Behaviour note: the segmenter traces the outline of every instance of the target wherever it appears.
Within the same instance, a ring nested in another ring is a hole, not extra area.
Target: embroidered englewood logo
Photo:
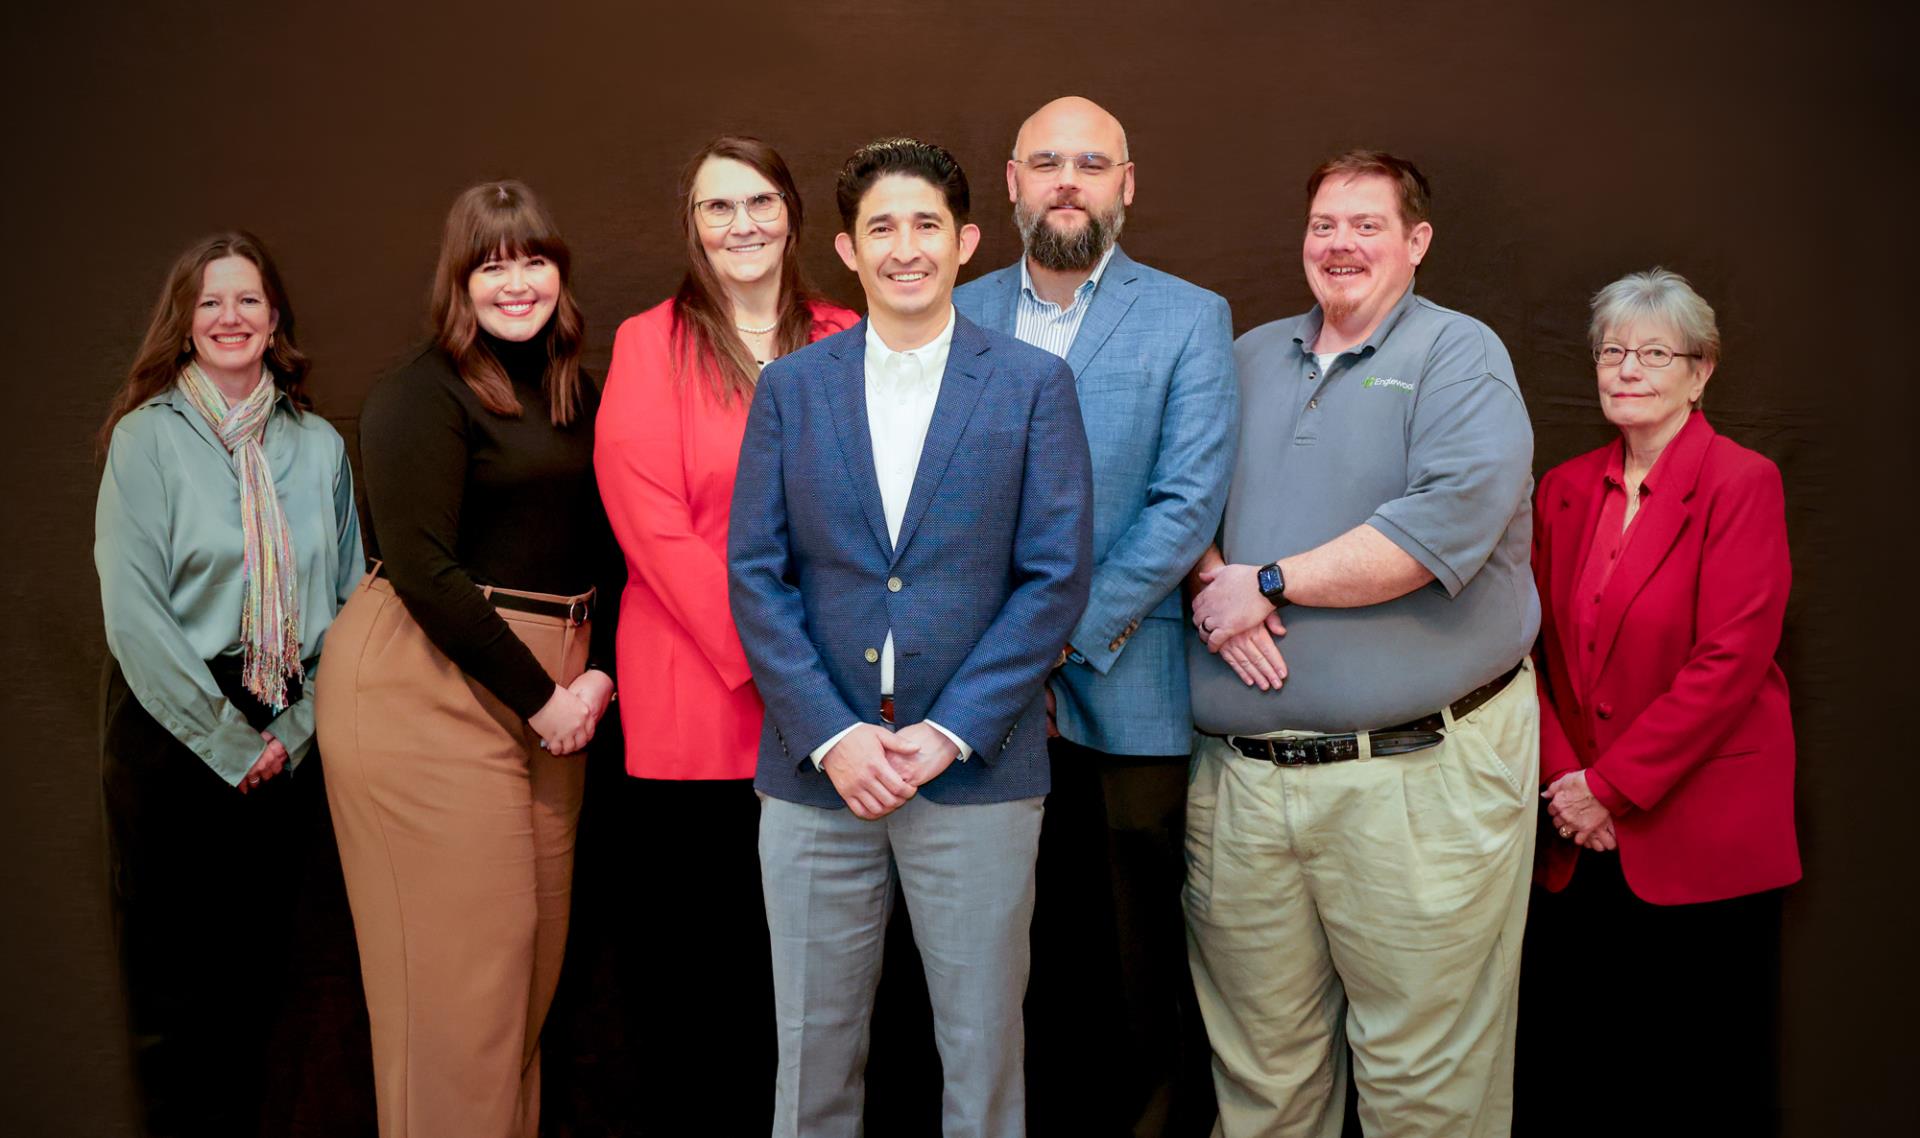
[[[1411,393],[1416,389],[1412,383],[1396,378],[1390,377],[1368,376],[1362,384],[1363,388],[1386,387],[1399,389]]]

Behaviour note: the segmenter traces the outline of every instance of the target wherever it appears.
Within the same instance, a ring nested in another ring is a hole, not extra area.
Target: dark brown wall
[[[1772,16],[1747,3],[1551,5],[1523,0],[1400,6],[1345,3],[1006,5],[897,0],[672,5],[532,5],[473,0],[462,4],[48,5],[16,18],[9,37],[6,316],[5,511],[0,863],[6,866],[0,1113],[14,1134],[127,1134],[120,1028],[104,910],[92,709],[102,642],[88,547],[97,473],[88,445],[173,253],[204,231],[239,224],[263,234],[282,257],[322,409],[347,427],[369,382],[417,337],[440,217],[454,192],[482,176],[518,175],[546,194],[572,241],[594,366],[603,367],[617,321],[666,295],[680,271],[671,187],[683,155],[720,130],[751,130],[784,149],[813,211],[805,258],[816,279],[842,301],[858,292],[831,252],[831,174],[851,147],[881,133],[913,133],[948,144],[974,176],[981,270],[1014,257],[1000,170],[1018,120],[1047,97],[1077,91],[1106,103],[1128,124],[1141,191],[1125,239],[1132,255],[1226,294],[1241,330],[1307,306],[1297,258],[1303,177],[1330,149],[1366,143],[1415,156],[1436,182],[1436,239],[1421,291],[1489,321],[1512,349],[1537,424],[1539,469],[1604,440],[1582,351],[1586,295],[1623,272],[1660,263],[1689,274],[1721,311],[1728,351],[1708,401],[1718,427],[1775,458],[1786,474],[1797,575],[1785,653],[1795,694],[1807,880],[1789,898],[1784,1053],[1792,1135],[1881,1133],[1910,1118],[1917,1001],[1903,856],[1913,830],[1899,655],[1913,622],[1902,555],[1884,536],[1910,517],[1912,372],[1900,343],[1912,248],[1910,117],[1889,98],[1900,37],[1852,2]],[[1597,943],[1592,988],[1604,992],[1605,952],[1679,949]],[[1629,992],[1590,1014],[1637,1014]]]

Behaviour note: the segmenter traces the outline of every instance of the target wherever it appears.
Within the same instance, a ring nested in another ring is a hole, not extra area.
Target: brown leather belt
[[[889,726],[895,725],[895,710],[894,699],[892,695],[882,695],[880,703],[880,713],[883,722]]]
[[[1222,740],[1246,757],[1268,761],[1278,766],[1318,765],[1360,758],[1357,733],[1294,736],[1270,738],[1202,733]],[[1371,756],[1380,757],[1416,752],[1441,743],[1446,719],[1440,711],[1404,723],[1368,732]],[[1505,689],[1521,669],[1520,661],[1511,668],[1450,704],[1448,710],[1455,720],[1465,717]]]

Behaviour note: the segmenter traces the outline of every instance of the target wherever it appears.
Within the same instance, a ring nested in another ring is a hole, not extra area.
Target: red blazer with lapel
[[[672,339],[674,302],[670,299],[625,321],[619,328],[596,422],[595,466],[601,498],[628,565],[628,581],[621,598],[616,655],[628,773],[637,777],[677,780],[747,779],[755,772],[764,710],[729,610],[726,556],[732,491],[750,400],[722,401],[713,396],[705,373],[678,378]],[[857,324],[857,314],[824,302],[813,303],[813,341]]]
[[[1614,821],[1624,877],[1637,897],[1658,904],[1696,903],[1729,898],[1789,884],[1801,876],[1793,814],[1794,741],[1785,678],[1775,661],[1791,576],[1780,473],[1771,461],[1717,434],[1697,410],[1661,456],[1627,548],[1598,601],[1592,680],[1575,663],[1582,646],[1571,643],[1576,589],[1603,497],[1605,470],[1616,442],[1557,466],[1542,479],[1536,496],[1533,559],[1543,615],[1539,650],[1543,784],[1578,768],[1593,768],[1633,806]],[[1572,875],[1578,847],[1558,839],[1543,842],[1542,883],[1558,891]]]

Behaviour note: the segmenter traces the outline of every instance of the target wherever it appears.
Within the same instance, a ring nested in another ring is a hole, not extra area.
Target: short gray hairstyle
[[[1609,329],[1618,329],[1637,320],[1646,320],[1670,326],[1685,342],[1675,347],[1700,354],[1705,364],[1717,363],[1720,355],[1721,341],[1714,311],[1683,276],[1659,266],[1647,271],[1631,273],[1597,291],[1591,302],[1590,345],[1597,349]]]

